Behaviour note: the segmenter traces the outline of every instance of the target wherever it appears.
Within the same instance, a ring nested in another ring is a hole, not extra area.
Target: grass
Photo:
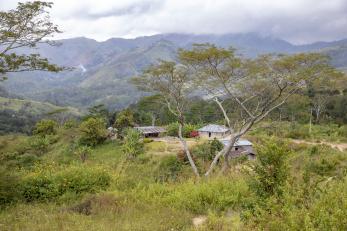
[[[29,137],[23,136],[0,136],[0,155],[6,172],[18,174],[18,183],[39,172],[49,172],[58,179],[64,173],[72,174],[68,169],[75,169],[83,176],[83,169],[104,169],[111,178],[110,185],[104,188],[90,191],[84,189],[79,193],[69,190],[62,194],[44,201],[23,202],[20,198],[0,209],[0,230],[144,230],[256,230],[260,229],[277,230],[273,227],[285,227],[284,230],[293,230],[305,217],[308,227],[315,227],[327,228],[338,227],[343,230],[344,211],[342,209],[346,202],[338,192],[344,190],[347,167],[347,153],[322,145],[315,146],[304,144],[288,143],[292,153],[288,160],[290,175],[283,211],[277,212],[278,203],[268,205],[273,213],[259,212],[263,217],[259,220],[251,217],[246,219],[247,212],[251,211],[257,199],[249,187],[250,167],[252,162],[236,163],[225,176],[215,176],[198,180],[194,178],[189,165],[176,161],[175,156],[178,143],[153,142],[145,144],[145,153],[134,159],[127,159],[122,152],[121,143],[117,141],[108,141],[102,145],[93,148],[85,163],[81,162],[72,149],[78,135],[75,129],[60,129],[55,142],[51,143],[46,152],[38,157],[38,162],[28,163],[27,167],[12,168],[3,157],[10,153],[19,152],[27,145]],[[197,217],[207,217],[206,223],[194,228],[193,219]],[[333,222],[328,220],[324,211],[331,202],[336,210],[330,211]],[[255,141],[260,140],[268,135],[253,133],[251,137]],[[162,152],[171,153],[171,155],[155,155]],[[303,195],[308,195],[310,199],[305,201]],[[302,175],[309,176],[309,180],[305,179]],[[285,226],[276,226],[277,222]],[[191,144],[196,141],[192,138]],[[301,207],[304,202],[306,207]],[[2,194],[0,187],[0,199]]]

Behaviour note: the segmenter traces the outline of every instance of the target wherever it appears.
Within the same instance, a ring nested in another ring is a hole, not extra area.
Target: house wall
[[[199,136],[205,138],[211,139],[216,138],[222,138],[230,134],[230,132],[220,133],[210,132],[212,133],[206,132],[200,132],[199,130]]]

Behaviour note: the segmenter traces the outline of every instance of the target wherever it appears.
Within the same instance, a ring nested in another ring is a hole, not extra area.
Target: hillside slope
[[[66,121],[67,119],[80,117],[82,114],[78,109],[70,107],[61,107],[48,103],[44,103],[30,100],[16,99],[10,98],[0,97],[0,134],[5,134],[11,132],[19,132],[30,133],[32,128],[37,121],[44,118],[53,118],[60,122]]]
[[[120,109],[136,101],[142,94],[135,89],[129,82],[130,77],[141,73],[144,68],[160,59],[174,60],[177,48],[188,48],[195,43],[212,43],[224,47],[235,47],[238,53],[247,57],[253,57],[259,54],[269,53],[321,52],[330,55],[332,64],[344,70],[347,66],[347,40],[332,42],[323,42],[299,46],[293,45],[283,40],[251,34],[203,35],[181,34],[162,34],[132,39],[113,38],[103,42],[98,42],[92,39],[80,38],[67,39],[59,41],[62,45],[52,47],[43,44],[39,50],[42,55],[48,57],[51,61],[63,66],[74,67],[74,70],[57,74],[44,72],[23,73],[11,75],[9,80],[2,84],[11,93],[35,100],[42,101],[47,101],[60,106],[71,106],[83,108],[102,103],[113,109]]]

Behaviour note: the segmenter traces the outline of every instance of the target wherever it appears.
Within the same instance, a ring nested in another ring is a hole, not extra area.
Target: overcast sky
[[[199,34],[206,33],[211,34],[240,33],[255,32],[265,36],[271,36],[281,38],[296,44],[308,43],[316,41],[326,41],[335,40],[347,37],[347,0],[50,0],[55,3],[50,12],[52,19],[65,32],[58,38],[65,38],[83,36],[101,41],[113,37],[130,38],[161,33],[192,33]],[[6,10],[16,6],[16,0],[0,0],[0,10]]]

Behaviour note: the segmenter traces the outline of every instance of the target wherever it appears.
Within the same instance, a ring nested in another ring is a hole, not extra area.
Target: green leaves
[[[47,43],[53,46],[53,42],[44,39],[51,36],[56,33],[60,33],[56,25],[51,22],[48,14],[45,8],[51,8],[52,4],[53,3],[47,2],[33,1],[35,2],[19,3],[16,9],[5,12],[0,12],[0,74],[3,75],[10,72],[16,72],[40,70],[55,72],[62,71],[64,68],[58,66],[50,63],[46,58],[42,58],[39,54],[18,54],[18,49],[36,47],[37,44],[42,43]]]

